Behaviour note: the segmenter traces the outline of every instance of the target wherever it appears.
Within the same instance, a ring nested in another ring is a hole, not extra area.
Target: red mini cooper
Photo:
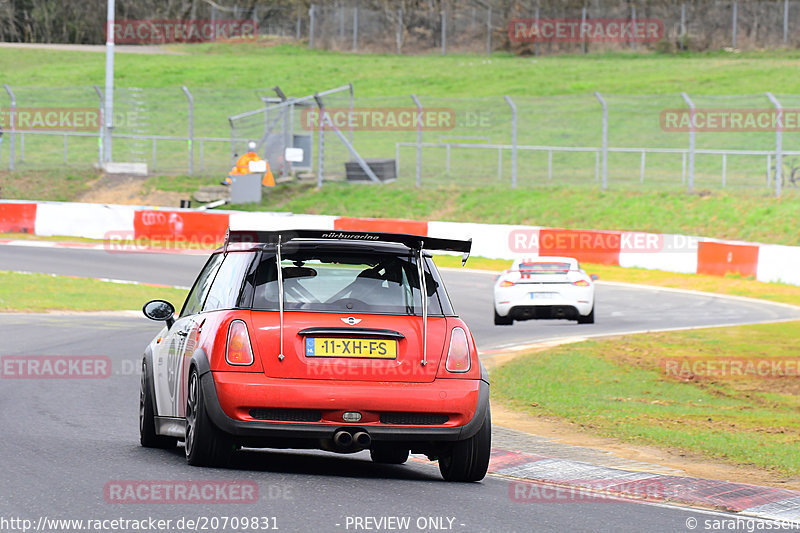
[[[144,315],[167,325],[147,347],[143,356],[140,395],[140,441],[146,447],[171,447],[184,440],[187,462],[192,465],[223,465],[238,447],[322,449],[343,454],[369,449],[373,462],[403,464],[413,451],[436,461],[446,481],[480,481],[487,472],[491,441],[491,424],[488,379],[467,326],[455,313],[428,250],[456,251],[468,258],[471,242],[401,234],[306,230],[268,232],[228,230],[224,246],[210,256],[176,318],[171,303],[156,299],[143,306]]]

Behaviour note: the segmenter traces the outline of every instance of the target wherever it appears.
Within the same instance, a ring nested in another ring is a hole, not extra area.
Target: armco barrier
[[[208,212],[185,209],[162,209],[151,207],[49,202],[0,201],[0,233],[20,232],[46,236],[82,237],[103,239],[121,235],[138,239],[147,238],[162,241],[189,241],[211,246],[222,241],[226,228],[267,230],[290,229],[329,229],[415,233],[437,237],[473,240],[472,255],[509,260],[520,257],[561,255],[577,257],[580,261],[677,272],[722,275],[732,273],[754,277],[760,281],[800,285],[800,247],[723,241],[693,236],[616,231],[578,230],[525,226],[344,217],[267,212],[220,211]]]
[[[398,219],[350,218],[352,217],[338,217],[334,223],[334,229],[344,231],[364,231],[413,234],[418,235],[428,235],[428,222]]]
[[[735,273],[744,276],[756,276],[758,264],[759,246],[748,244],[736,244],[720,242],[699,242],[698,247],[698,258],[697,273],[722,276],[728,273]]]
[[[34,232],[37,212],[37,205],[29,203],[0,203],[0,232],[7,233],[30,233]]]
[[[133,225],[136,238],[145,238],[157,241],[173,240],[194,242],[210,246],[223,241],[226,231],[229,226],[229,213],[211,213],[187,210],[180,211],[152,210],[135,210]]]

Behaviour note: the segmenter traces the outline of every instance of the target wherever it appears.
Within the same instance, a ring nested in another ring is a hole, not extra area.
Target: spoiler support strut
[[[421,364],[424,368],[427,364],[427,298],[428,300],[425,276],[424,257],[423,250],[420,248],[418,252],[418,268],[420,279],[421,305],[423,326],[422,345],[422,359]]]
[[[284,359],[283,351],[284,341],[284,292],[282,270],[281,247],[281,237],[279,234],[276,250],[277,273],[279,298],[279,353],[278,358],[281,363]]]

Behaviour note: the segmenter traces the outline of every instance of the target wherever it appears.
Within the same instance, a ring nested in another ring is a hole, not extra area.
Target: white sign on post
[[[251,173],[266,173],[267,169],[267,162],[264,160],[260,160],[258,161],[250,161],[248,164],[250,174]]]
[[[290,162],[296,163],[297,162],[302,162],[304,158],[304,152],[302,148],[286,148],[285,153],[285,161]]]

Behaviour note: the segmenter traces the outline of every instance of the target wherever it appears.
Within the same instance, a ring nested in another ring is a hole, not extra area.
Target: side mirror
[[[163,300],[152,300],[145,304],[142,309],[144,315],[149,319],[156,321],[162,321],[166,322],[167,327],[171,328],[174,322],[174,316],[175,310],[172,304]]]
[[[595,281],[599,279],[598,275],[594,274],[591,274],[590,277],[593,281]]]

